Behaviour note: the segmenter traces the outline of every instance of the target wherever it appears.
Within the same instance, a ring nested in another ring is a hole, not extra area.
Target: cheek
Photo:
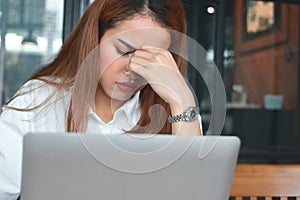
[[[104,49],[104,50],[100,52],[100,66],[103,72],[104,71],[114,62],[114,60],[118,57],[112,53],[112,52],[108,50],[110,49]]]
[[[102,86],[109,87],[113,86],[122,76],[122,70],[120,70],[120,64],[119,60],[115,60],[115,61],[106,66],[104,70],[103,70],[101,74],[100,81],[102,85]]]
[[[101,45],[100,57],[99,55],[100,63],[100,72],[101,70],[100,78],[100,82],[102,86],[105,85],[107,85],[109,80],[110,74],[112,73],[111,70],[112,61],[114,60],[112,53],[111,53],[110,49],[103,45],[102,47]]]
[[[101,47],[99,59],[100,59],[100,67],[101,75],[100,79],[107,83],[110,82],[115,82],[118,77],[122,72],[122,65],[123,67],[125,61],[117,53],[115,49],[112,45],[105,45],[105,44],[101,46]]]
[[[114,73],[110,70],[109,66],[102,74],[102,76],[100,78],[99,83],[103,90],[108,94],[113,90],[115,81],[114,78],[115,77],[111,74]]]

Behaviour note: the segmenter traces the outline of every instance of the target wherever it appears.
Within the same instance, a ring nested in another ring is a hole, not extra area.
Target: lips
[[[134,83],[128,82],[117,82],[116,84],[119,89],[124,92],[133,92],[137,87]]]

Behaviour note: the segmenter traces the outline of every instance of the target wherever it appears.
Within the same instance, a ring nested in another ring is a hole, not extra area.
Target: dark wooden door
[[[237,84],[243,84],[248,94],[249,103],[261,104],[262,108],[264,104],[263,100],[265,94],[282,94],[284,97],[283,109],[297,109],[298,99],[299,62],[299,23],[300,19],[299,14],[299,5],[286,4],[280,3],[275,3],[274,22],[274,26],[269,30],[257,31],[257,33],[251,33],[247,32],[247,26],[251,26],[247,22],[247,13],[252,11],[246,5],[245,0],[235,0],[234,38],[235,64],[233,74],[233,82]],[[263,19],[257,19],[259,23],[263,24]],[[256,15],[259,15],[259,11],[257,11]]]

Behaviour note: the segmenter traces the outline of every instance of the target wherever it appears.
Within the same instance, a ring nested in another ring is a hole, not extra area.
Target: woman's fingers
[[[144,47],[135,51],[129,62],[129,69],[143,77],[150,85],[155,92],[163,99],[168,103],[174,104],[178,104],[181,100],[186,98],[186,95],[182,96],[189,89],[186,83],[184,78],[180,72],[176,63],[171,53],[166,50],[153,47]]]
[[[136,66],[132,64],[134,64],[139,65],[143,67],[144,67],[148,68],[146,67],[150,65],[151,64],[155,64],[153,63],[152,62],[151,55],[147,55],[147,54],[140,56],[142,55],[137,55],[136,53],[131,57],[129,65],[131,67]]]
[[[147,68],[155,66],[162,66],[169,67],[174,69],[178,69],[177,65],[173,58],[172,54],[168,51],[167,50],[154,47],[148,47],[144,48],[144,47],[141,49],[139,49],[135,51],[129,62],[129,66],[132,63],[138,64],[142,66]]]

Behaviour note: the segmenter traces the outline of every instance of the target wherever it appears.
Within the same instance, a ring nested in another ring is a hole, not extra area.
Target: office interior
[[[188,35],[200,44],[205,50],[206,54],[205,58],[207,63],[213,63],[217,68],[222,78],[226,94],[226,115],[221,135],[237,135],[242,142],[238,163],[300,163],[300,128],[299,85],[300,75],[299,71],[300,63],[299,57],[300,37],[300,0],[257,0],[182,0],[186,12]],[[32,72],[47,64],[55,56],[66,37],[67,37],[90,2],[89,0],[1,0],[0,5],[1,31],[0,86],[0,103],[5,104]],[[197,97],[201,112],[204,134],[208,129],[211,120],[212,102],[210,93],[203,78],[195,68],[188,65],[188,79]]]

